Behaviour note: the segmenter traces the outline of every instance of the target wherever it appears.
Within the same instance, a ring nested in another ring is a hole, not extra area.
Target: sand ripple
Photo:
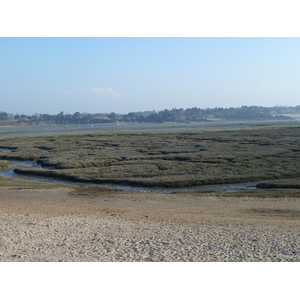
[[[141,261],[196,261],[200,262],[219,261],[300,261],[300,234],[297,228],[268,225],[220,225],[194,224],[145,220],[133,220],[110,217],[98,217],[92,216],[88,217],[76,216],[50,216],[39,214],[23,214],[1,213],[0,218],[1,225],[0,256],[0,261],[101,261],[118,262]]]

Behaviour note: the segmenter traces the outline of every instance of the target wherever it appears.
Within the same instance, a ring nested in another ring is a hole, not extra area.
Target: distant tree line
[[[56,115],[44,114],[38,114],[36,113],[32,115],[18,114],[14,115],[4,112],[0,112],[0,120],[1,124],[65,124],[76,124],[80,125],[89,124],[122,122],[152,123],[175,122],[197,122],[208,121],[213,119],[234,120],[259,120],[282,119],[288,119],[288,117],[283,116],[283,114],[300,113],[300,105],[294,107],[280,106],[272,107],[250,106],[244,106],[237,108],[214,108],[202,109],[194,107],[194,108],[183,109],[183,108],[178,109],[174,108],[170,110],[166,109],[158,112],[153,111],[143,112],[131,112],[127,114],[105,113],[84,113],[76,112],[73,114],[66,114],[62,111]]]

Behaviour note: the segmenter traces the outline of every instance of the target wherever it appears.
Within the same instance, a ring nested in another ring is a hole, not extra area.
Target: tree
[[[4,112],[0,112],[0,121],[3,121],[8,120],[8,116],[9,118],[8,113]]]
[[[80,112],[76,112],[73,114],[73,118],[78,119],[81,117],[81,113]]]
[[[65,119],[64,112],[60,112],[62,113],[57,114],[55,120],[57,123],[64,123],[65,121]]]
[[[117,117],[116,113],[113,112],[108,115],[108,120],[109,118],[112,122],[116,122],[117,118]]]

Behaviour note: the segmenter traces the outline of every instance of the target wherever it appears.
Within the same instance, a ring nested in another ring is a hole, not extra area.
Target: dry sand
[[[96,262],[107,261],[195,261],[199,262],[212,261],[300,261],[300,198],[237,198],[217,197],[213,195],[201,196],[124,192],[111,192],[95,193],[91,190],[76,191],[70,188],[44,189],[22,189],[2,187],[0,191],[0,261],[92,261]]]

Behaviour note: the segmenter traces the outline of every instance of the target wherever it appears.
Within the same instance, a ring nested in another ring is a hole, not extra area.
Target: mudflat
[[[194,261],[198,262],[215,261],[300,261],[300,198],[221,197],[214,194],[200,195],[147,193],[103,190],[102,192],[92,188],[72,188],[34,189],[11,187],[0,187],[0,261],[92,261],[96,262],[109,261]]]

